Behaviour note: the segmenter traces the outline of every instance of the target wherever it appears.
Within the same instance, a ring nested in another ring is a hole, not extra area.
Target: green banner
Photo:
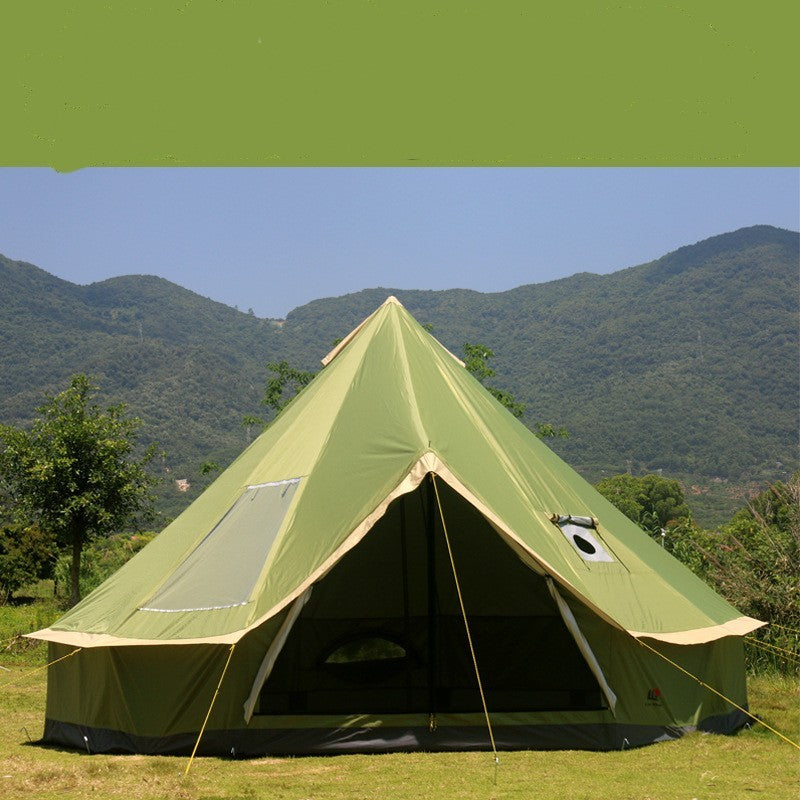
[[[385,1],[225,2],[202,0],[103,3],[83,2],[11,2],[1,11],[0,96],[2,111],[2,165],[49,165],[62,170],[98,165],[789,165],[800,162],[800,112],[796,98],[798,3],[782,0],[756,5],[709,1],[605,3],[578,0],[562,3],[513,0],[486,2]]]

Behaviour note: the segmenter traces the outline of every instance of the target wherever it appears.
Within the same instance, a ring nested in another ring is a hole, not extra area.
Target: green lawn
[[[496,786],[493,759],[490,753],[438,754],[410,754],[233,760],[197,758],[185,779],[186,758],[93,755],[47,748],[28,743],[41,735],[45,700],[45,671],[29,672],[45,663],[43,646],[23,651],[4,650],[0,658],[0,795],[8,800],[95,798],[255,798],[374,799],[407,798],[569,798],[573,800],[701,800],[763,797],[773,799],[800,797],[800,752],[759,725],[734,737],[694,734],[680,740],[624,752],[592,753],[570,751],[501,753]],[[761,675],[750,680],[751,709],[790,738],[800,740],[800,688],[796,679]]]

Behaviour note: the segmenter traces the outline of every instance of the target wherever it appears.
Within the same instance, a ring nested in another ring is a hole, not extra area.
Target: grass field
[[[597,753],[570,751],[501,753],[496,776],[492,753],[410,754],[233,760],[208,758],[196,759],[187,778],[182,777],[188,761],[184,758],[137,756],[104,756],[42,747],[34,743],[41,737],[45,705],[45,646],[31,642],[8,644],[4,641],[15,634],[45,626],[62,613],[47,587],[33,602],[0,607],[0,737],[0,797],[4,800],[75,800],[79,798],[123,798],[127,800],[249,798],[312,800],[376,799],[549,798],[586,800],[732,800],[736,798],[800,799],[800,752],[759,724],[732,737],[693,734],[676,741],[623,752]],[[750,710],[794,741],[800,741],[800,684],[795,676],[762,675],[749,678]]]
[[[677,741],[624,752],[593,753],[569,751],[501,753],[496,785],[493,759],[490,753],[438,754],[411,754],[234,760],[197,758],[185,779],[186,758],[97,755],[47,748],[34,744],[41,734],[45,700],[45,670],[31,671],[44,664],[44,647],[35,646],[22,652],[5,651],[0,660],[0,796],[6,800],[97,798],[153,799],[158,798],[260,798],[338,800],[345,798],[574,798],[578,800],[731,800],[735,798],[800,798],[800,752],[759,725],[734,737],[694,734]],[[774,727],[797,741],[800,737],[800,690],[796,680],[778,676],[761,676],[750,679],[750,707]]]

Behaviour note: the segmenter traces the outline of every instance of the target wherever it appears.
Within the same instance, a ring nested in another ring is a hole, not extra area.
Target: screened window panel
[[[300,478],[249,487],[222,519],[189,555],[155,594],[142,606],[140,610],[167,612],[212,610],[244,605],[249,599],[300,482]]]

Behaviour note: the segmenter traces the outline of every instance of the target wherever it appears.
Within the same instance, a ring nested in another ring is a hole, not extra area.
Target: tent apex
[[[390,295],[381,305],[346,336],[320,361],[325,368],[364,327],[381,309],[387,306],[395,305],[404,308],[400,302],[394,295]]]

